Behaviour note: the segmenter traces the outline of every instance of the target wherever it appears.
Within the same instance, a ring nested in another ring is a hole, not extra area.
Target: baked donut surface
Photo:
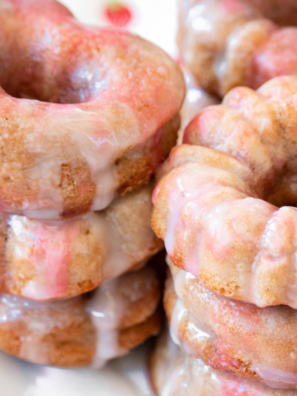
[[[252,381],[221,371],[213,369],[205,364],[202,360],[193,358],[186,354],[182,348],[173,343],[168,333],[165,330],[160,337],[150,359],[149,369],[151,384],[157,396],[238,396],[297,396],[296,390],[278,389],[273,389],[258,382]]]
[[[124,193],[147,182],[175,144],[179,121],[177,114],[182,104],[185,91],[183,76],[177,64],[163,51],[147,41],[126,32],[94,28],[80,24],[63,5],[54,0],[2,0],[0,12],[0,86],[0,114],[1,137],[0,144],[0,191],[1,211],[37,218],[71,218],[89,211],[105,209],[117,193]]]
[[[155,270],[149,266],[138,271],[129,273],[105,283],[90,294],[66,300],[39,303],[5,294],[1,294],[0,303],[0,348],[8,353],[30,362],[65,367],[93,366],[98,368],[108,360],[126,354],[131,349],[158,331],[161,319],[161,314],[158,307],[161,296],[161,286]]]
[[[158,236],[165,240],[166,249],[173,263],[180,268],[192,273],[206,287],[220,294],[261,306],[285,304],[297,309],[295,257],[297,249],[296,226],[297,215],[296,170],[297,125],[296,110],[297,77],[276,77],[256,91],[242,87],[233,89],[225,98],[222,105],[209,107],[201,111],[186,128],[182,145],[173,149],[171,155],[160,171],[162,178],[155,189],[153,199],[155,207],[153,211],[152,226]]]
[[[279,76],[296,74],[297,70],[296,44],[297,34],[297,6],[295,0],[179,0],[179,23],[178,42],[181,58],[200,86],[209,91],[223,96],[231,89],[237,86],[247,86],[255,89],[272,78]]]
[[[297,314],[296,310],[285,306],[259,308],[254,305],[241,302],[218,295],[201,286],[194,276],[171,265],[174,281],[168,279],[165,297],[165,310],[171,324],[171,332],[175,341],[183,345],[187,353],[202,360],[213,368],[230,372],[243,377],[264,383],[268,386],[275,388],[297,388],[297,352],[296,348],[297,334],[296,328]]]

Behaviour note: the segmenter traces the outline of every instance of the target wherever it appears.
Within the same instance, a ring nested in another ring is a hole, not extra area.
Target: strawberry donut
[[[191,357],[186,354],[183,349],[173,343],[168,333],[164,331],[159,338],[150,360],[149,369],[151,383],[156,396],[251,396],[297,396],[297,390],[275,389],[266,386],[260,383],[241,378],[226,372],[215,370],[205,364],[202,360]]]
[[[64,6],[54,0],[2,0],[0,8],[0,86],[0,122],[1,128],[0,151],[0,210],[33,218],[52,219],[69,218],[94,210],[104,209],[118,193],[124,193],[146,183],[174,145],[179,124],[178,116],[185,94],[184,80],[180,68],[167,54],[152,44],[127,32],[94,28],[80,24]]]
[[[213,368],[227,371],[246,378],[261,382],[273,388],[297,389],[297,310],[284,306],[259,308],[254,305],[233,300],[216,294],[199,285],[196,278],[191,274],[173,267],[174,285],[169,281],[165,295],[165,310],[171,324],[171,333],[175,341],[182,344],[189,355],[202,359],[205,363]]]
[[[0,213],[0,237],[1,251],[0,266],[1,270],[0,283],[0,292],[20,296],[34,300],[47,300],[71,297],[93,289],[105,280],[113,278],[136,267],[142,266],[153,255],[164,246],[162,241],[157,238],[150,227],[152,185],[148,185],[118,198],[102,212],[91,212],[81,217],[66,221],[31,220],[23,216],[11,215]]]
[[[156,273],[152,267],[146,267],[138,271],[123,275],[102,285],[92,293],[71,299],[51,302],[38,303],[5,294],[0,295],[0,348],[6,352],[33,363],[44,364],[67,367],[89,366],[100,367],[108,360],[125,354],[131,349],[158,331],[160,325],[161,317],[158,307],[161,296],[161,286]]]
[[[185,130],[184,144],[175,148],[161,171],[162,178],[154,191],[153,199],[155,206],[152,217],[152,225],[157,235],[163,239],[169,256],[176,266],[193,274],[206,287],[215,292],[262,307],[283,304],[297,308],[296,254],[297,250],[297,210],[294,206],[297,201],[296,175],[297,119],[297,76],[275,78],[256,91],[246,88],[235,88],[225,98],[222,105],[208,107],[198,114]]]
[[[179,25],[178,42],[181,59],[194,76],[198,84],[208,91],[224,96],[229,90],[237,86],[246,86],[256,89],[261,85],[271,79],[278,76],[297,74],[297,68],[297,28],[291,25],[297,25],[297,3],[293,0],[179,0]]]

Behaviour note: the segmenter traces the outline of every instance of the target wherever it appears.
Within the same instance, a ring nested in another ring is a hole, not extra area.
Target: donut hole
[[[18,77],[14,80],[10,78],[0,82],[2,87],[10,96],[20,99],[28,99],[51,103],[64,104],[86,103],[90,101],[96,92],[98,92],[104,83],[98,76],[98,72],[90,67],[84,66],[76,70],[62,72],[55,76],[50,76],[42,70],[41,64],[26,68],[23,72],[16,72]]]
[[[269,192],[266,200],[274,205],[278,207],[287,206],[292,206],[297,207],[297,174],[291,173],[284,173],[278,177],[275,181],[273,186]]]
[[[79,39],[73,37],[73,43],[71,43],[72,37],[68,37],[70,44],[58,39],[53,39],[50,48],[45,48],[39,43],[23,43],[24,49],[17,48],[15,54],[15,58],[8,59],[0,63],[0,85],[10,96],[20,99],[30,99],[44,102],[66,104],[82,103],[90,101],[100,91],[107,85],[105,75],[100,68],[101,60],[101,54],[100,47],[92,46],[87,44],[75,43]],[[21,47],[22,42],[18,44]]]

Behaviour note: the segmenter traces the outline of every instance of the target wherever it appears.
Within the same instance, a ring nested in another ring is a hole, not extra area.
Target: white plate
[[[146,396],[150,395],[145,369],[145,363],[149,343],[138,348],[126,357],[112,361],[105,367],[99,371],[83,369],[68,370],[30,364],[0,352],[0,396]],[[128,29],[157,44],[174,57],[176,53],[175,39],[176,29],[176,0],[122,0],[132,9],[134,17]],[[76,17],[85,23],[96,25],[107,25],[108,21],[104,17],[103,10],[109,0],[59,0],[64,4],[69,7]]]
[[[27,363],[0,352],[0,395],[3,396],[148,396],[150,393],[146,372],[146,363],[148,343],[134,350],[129,356],[112,361],[101,370],[81,369],[63,369]]]

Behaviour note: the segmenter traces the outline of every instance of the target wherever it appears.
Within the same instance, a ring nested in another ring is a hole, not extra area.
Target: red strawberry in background
[[[126,26],[131,20],[132,16],[132,14],[129,8],[125,5],[118,1],[114,0],[109,2],[104,12],[105,16],[112,25],[118,28],[122,28]]]

